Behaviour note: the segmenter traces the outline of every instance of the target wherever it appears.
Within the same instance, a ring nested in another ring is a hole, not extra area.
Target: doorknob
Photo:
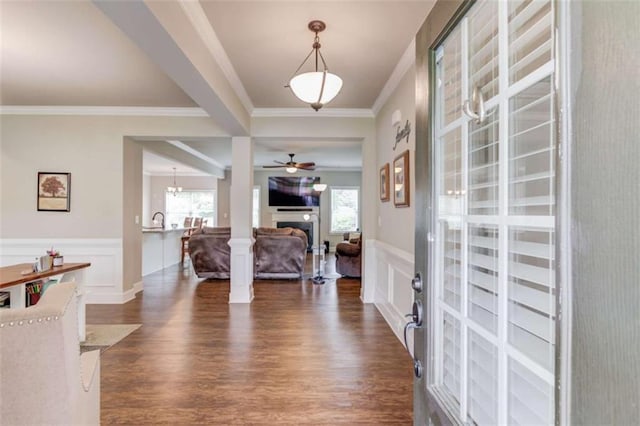
[[[423,321],[423,308],[421,300],[416,300],[413,305],[412,309],[412,313],[406,315],[407,317],[411,317],[411,321],[405,324],[404,331],[404,340],[405,346],[412,359],[414,363],[414,373],[417,378],[422,378],[422,365],[420,361],[415,358],[409,347],[407,335],[409,330],[412,329],[421,328]]]
[[[417,272],[412,280],[411,285],[414,291],[418,293],[422,292],[423,288],[423,284],[422,279],[420,272]]]

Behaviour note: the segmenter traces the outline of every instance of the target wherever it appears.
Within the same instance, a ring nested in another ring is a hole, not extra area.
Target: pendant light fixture
[[[334,74],[330,73],[323,56],[320,51],[321,45],[319,40],[318,33],[323,31],[327,27],[324,22],[317,20],[313,20],[308,25],[309,30],[315,33],[315,37],[311,52],[307,56],[295,72],[293,76],[285,87],[289,87],[297,98],[309,104],[313,109],[317,111],[324,105],[332,100],[339,92],[342,86],[342,79]],[[315,52],[315,71],[297,74],[310,57]],[[322,69],[319,71],[319,65],[318,58],[322,64]]]
[[[176,169],[174,166],[173,169],[174,173],[173,178],[173,186],[168,186],[167,188],[167,192],[169,192],[176,196],[178,192],[182,192],[183,188],[176,185]]]

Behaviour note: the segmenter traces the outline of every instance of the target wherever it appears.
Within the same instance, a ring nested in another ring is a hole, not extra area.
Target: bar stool
[[[185,256],[188,252],[188,240],[192,232],[192,226],[194,218],[192,217],[185,217],[183,224],[183,226],[185,229],[181,238],[181,263],[183,266]]]
[[[183,225],[183,229],[184,228],[188,230],[192,227],[193,217],[185,217]]]
[[[200,229],[202,226],[203,222],[203,218],[199,217],[194,218],[193,227],[195,229]]]
[[[202,229],[203,223],[203,218],[199,217],[193,218],[193,226],[190,226],[189,228],[181,238],[181,264],[184,264],[184,260],[185,256],[189,253],[188,244],[189,239],[194,230]],[[187,219],[192,219],[191,217]],[[185,221],[186,224],[186,218]]]

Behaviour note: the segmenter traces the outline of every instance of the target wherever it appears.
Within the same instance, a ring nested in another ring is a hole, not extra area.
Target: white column
[[[230,196],[230,212],[231,238],[229,242],[231,249],[231,273],[229,303],[250,303],[253,299],[253,261],[252,204],[253,176],[253,160],[252,143],[250,137],[232,137],[232,162]]]

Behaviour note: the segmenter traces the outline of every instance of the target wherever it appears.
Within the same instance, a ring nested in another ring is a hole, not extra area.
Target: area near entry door
[[[419,86],[428,87],[428,91],[426,111],[418,109],[418,123],[428,130],[417,137],[416,161],[418,188],[416,266],[424,281],[423,289],[414,294],[423,307],[422,325],[416,328],[414,355],[421,364],[421,377],[415,379],[415,423],[528,424],[553,424],[555,419],[556,305],[557,292],[555,250],[556,228],[556,123],[554,81],[554,4],[549,1],[512,1],[463,3],[455,12],[437,4],[430,16],[432,32],[440,19],[440,29],[427,52],[418,53],[418,61],[427,61],[425,73],[418,71]],[[454,17],[449,26],[443,19],[448,14]],[[428,29],[418,35],[429,39]]]

